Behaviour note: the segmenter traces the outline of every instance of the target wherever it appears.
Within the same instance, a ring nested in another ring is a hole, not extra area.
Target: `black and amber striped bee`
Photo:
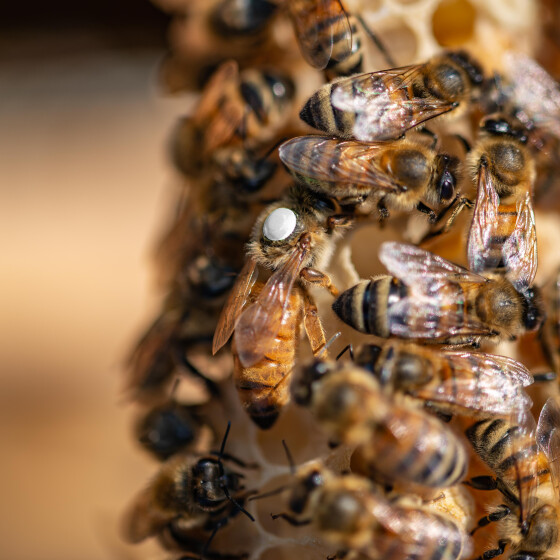
[[[504,502],[489,514],[481,519],[473,532],[495,521],[499,523],[497,548],[484,553],[479,559],[493,558],[504,553],[506,548],[510,549],[509,557],[517,560],[524,558],[532,560],[557,557],[560,552],[559,528],[560,524],[560,449],[560,407],[556,399],[550,398],[542,409],[537,426],[529,411],[519,414],[516,420],[510,420],[491,418],[477,422],[468,428],[466,434],[474,448],[482,459],[496,474],[497,478],[481,477],[471,480],[470,485],[483,490],[499,489]]]
[[[426,63],[348,77],[324,85],[309,99],[300,113],[300,118],[309,125],[328,134],[344,138],[353,138],[366,142],[392,141],[400,138],[409,130],[422,125],[428,120],[452,111],[457,114],[459,108],[465,109],[473,100],[483,80],[482,68],[464,51],[449,51],[434,57]]]
[[[330,471],[318,462],[314,462],[299,469],[294,476],[294,480],[289,489],[289,512],[272,515],[273,519],[281,518],[294,526],[308,525],[338,549],[335,558],[350,560],[384,558],[391,560],[406,558],[416,558],[420,560],[457,560],[470,552],[471,546],[469,537],[453,518],[438,511],[429,504],[424,504],[408,496],[386,498],[372,482],[362,477],[351,474],[340,476]]]
[[[449,203],[454,197],[457,180],[458,159],[440,152],[420,142],[409,140],[388,144],[365,144],[360,142],[320,136],[305,136],[291,139],[280,146],[279,151],[280,158],[296,179],[312,190],[336,198],[342,206],[360,204],[367,200],[368,208],[373,203],[381,218],[389,217],[389,210],[408,211],[415,208],[430,215],[433,222],[437,217],[431,206]]]
[[[536,330],[542,323],[544,312],[539,290],[531,285],[535,268],[512,269],[510,279],[500,274],[479,275],[415,246],[394,242],[385,242],[380,249],[379,258],[393,276],[384,275],[360,283],[341,294],[334,302],[333,309],[340,318],[358,331],[386,338],[393,336],[430,342],[452,344],[478,344],[481,339],[495,339],[506,336],[515,337],[527,331]],[[523,263],[528,260],[520,254],[515,262]],[[525,247],[531,254],[533,248]]]
[[[357,447],[352,458],[352,467],[354,471],[378,481],[403,484],[409,487],[428,489],[445,488],[455,485],[465,476],[468,462],[466,451],[462,443],[449,427],[427,412],[384,390],[379,382],[369,371],[352,363],[347,364],[318,360],[305,369],[294,390],[294,397],[297,403],[308,407],[331,441]]]

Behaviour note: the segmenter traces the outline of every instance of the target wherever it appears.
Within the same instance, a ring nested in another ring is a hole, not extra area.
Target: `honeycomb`
[[[279,168],[260,191],[245,193],[240,205],[212,159],[212,150],[199,158],[193,168],[192,154],[204,150],[199,139],[193,138],[190,126],[209,90],[201,86],[225,62],[235,59],[240,76],[254,68],[267,68],[288,74],[295,83],[295,96],[272,132],[262,137],[249,130],[220,144],[221,129],[212,132],[217,148],[234,144],[264,155],[285,138],[313,133],[297,116],[302,105],[325,82],[321,72],[310,67],[301,56],[284,6],[280,5],[270,24],[257,33],[226,37],[211,31],[208,21],[220,0],[152,0],[173,17],[169,32],[169,51],[161,65],[160,82],[167,93],[185,97],[185,107],[195,108],[169,132],[177,200],[157,243],[154,264],[163,295],[162,311],[132,356],[126,386],[139,426],[147,413],[170,402],[187,408],[204,426],[187,447],[187,453],[206,453],[219,448],[228,422],[232,424],[225,451],[247,463],[247,468],[235,468],[244,474],[247,487],[261,494],[289,485],[293,477],[282,441],[286,442],[297,468],[318,460],[338,474],[353,470],[351,446],[331,447],[328,436],[310,412],[290,401],[270,429],[260,430],[242,408],[231,379],[232,359],[229,345],[212,357],[210,341],[235,274],[244,265],[245,247],[256,219],[270,201],[283,197],[292,180]],[[422,62],[446,48],[465,49],[481,63],[486,74],[503,70],[503,54],[512,50],[538,58],[553,75],[558,75],[557,63],[541,45],[559,35],[554,3],[528,0],[345,0],[348,13],[360,14],[384,45],[397,67]],[[270,515],[287,511],[287,491],[275,496],[243,503],[255,522],[239,511],[213,538],[209,547],[186,550],[164,530],[158,532],[164,558],[240,558],[275,560],[289,558],[324,559],[335,555],[338,549],[307,526],[295,527]],[[361,279],[385,273],[377,257],[381,243],[391,240],[419,243],[427,229],[426,217],[406,213],[392,216],[382,227],[373,219],[345,234],[323,270],[341,292]],[[455,497],[449,501],[399,488],[421,503],[432,503],[467,532],[501,499],[497,492],[480,492],[458,485],[447,491]],[[539,265],[535,284],[544,286],[560,263],[560,254],[553,245],[559,234],[557,190],[554,183],[536,206]],[[373,340],[343,325],[331,310],[332,296],[320,288],[310,288],[328,340],[339,330],[343,332],[328,351],[334,356],[350,342],[355,346]],[[534,333],[515,341],[483,346],[483,350],[521,360],[533,373],[550,369]],[[425,248],[466,267],[466,239],[470,217],[461,215],[449,233],[422,244]],[[432,124],[444,147],[465,160],[454,134],[460,133],[470,142],[475,141],[475,118],[469,115]],[[529,388],[535,417],[548,396],[557,394],[557,383],[538,383]],[[365,39],[365,72],[387,69],[387,61],[371,40]],[[497,538],[493,524],[475,534],[473,557],[495,546]],[[303,334],[299,343],[294,378],[313,357]],[[492,473],[472,451],[468,477]],[[459,187],[472,197],[474,188],[465,168]],[[216,294],[200,293],[200,286],[217,283],[226,278]],[[228,265],[223,269],[211,271],[207,264],[216,256]],[[453,418],[451,428],[463,439],[464,420]],[[198,127],[203,128],[210,122],[199,119]],[[203,91],[193,102],[192,94]]]

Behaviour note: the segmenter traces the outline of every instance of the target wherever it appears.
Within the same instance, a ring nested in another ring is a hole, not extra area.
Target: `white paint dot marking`
[[[277,241],[286,239],[292,234],[296,227],[297,221],[297,216],[291,209],[285,208],[279,208],[270,213],[270,214],[266,219],[263,226],[263,233],[266,238],[272,241]]]

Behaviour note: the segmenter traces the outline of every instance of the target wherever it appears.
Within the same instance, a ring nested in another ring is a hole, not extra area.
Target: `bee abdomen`
[[[361,282],[340,295],[333,304],[333,309],[340,319],[360,332],[372,334],[385,338],[391,336],[387,312],[389,294],[396,290],[399,294],[405,286],[400,281],[389,276],[384,276],[367,282]]]
[[[355,117],[354,113],[337,109],[332,103],[331,97],[332,91],[332,84],[327,84],[319,89],[305,104],[299,115],[302,120],[312,127],[330,134],[345,137],[351,137],[355,121]]]

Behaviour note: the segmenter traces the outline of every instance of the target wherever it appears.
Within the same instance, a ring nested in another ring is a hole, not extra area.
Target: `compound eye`
[[[297,224],[297,216],[293,211],[287,208],[278,208],[272,212],[266,219],[263,226],[263,235],[268,239],[272,241],[278,241],[286,239],[294,232]]]

